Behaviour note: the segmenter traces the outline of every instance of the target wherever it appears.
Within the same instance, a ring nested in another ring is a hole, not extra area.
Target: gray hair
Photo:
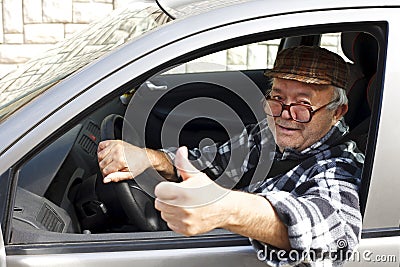
[[[334,95],[332,100],[333,100],[337,99],[338,100],[328,105],[327,108],[329,110],[335,110],[339,107],[343,105],[347,105],[348,104],[348,100],[346,92],[344,89],[337,87],[334,86]]]

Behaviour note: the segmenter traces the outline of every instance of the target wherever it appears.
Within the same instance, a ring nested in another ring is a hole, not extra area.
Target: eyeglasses
[[[302,123],[307,123],[311,121],[313,115],[318,111],[337,101],[339,99],[336,99],[314,110],[310,105],[298,103],[285,104],[279,100],[273,99],[267,95],[265,103],[269,106],[265,106],[265,111],[267,115],[274,117],[280,117],[285,109],[287,110],[294,121]]]

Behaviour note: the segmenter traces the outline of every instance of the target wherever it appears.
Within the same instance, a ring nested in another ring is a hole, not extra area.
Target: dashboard
[[[22,167],[19,174],[17,193],[13,219],[20,227],[40,229],[55,232],[61,232],[82,233],[85,229],[81,224],[88,217],[93,217],[93,204],[99,201],[96,195],[96,179],[100,175],[97,158],[97,147],[101,140],[100,131],[100,126],[104,117],[112,113],[125,113],[125,107],[118,98],[117,98],[83,120],[38,153]],[[102,223],[94,221],[90,224]]]

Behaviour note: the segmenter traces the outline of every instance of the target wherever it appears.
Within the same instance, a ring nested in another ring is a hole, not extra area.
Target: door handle
[[[154,91],[167,90],[168,88],[168,86],[166,85],[156,85],[151,82],[152,81],[147,81],[145,82],[144,82],[143,86],[147,87],[149,90]]]

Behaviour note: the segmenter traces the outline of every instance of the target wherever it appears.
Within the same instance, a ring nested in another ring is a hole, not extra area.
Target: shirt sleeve
[[[359,209],[358,187],[359,179],[328,161],[324,166],[316,166],[319,172],[296,187],[293,192],[277,191],[266,191],[261,193],[272,205],[287,228],[292,251],[285,253],[273,247],[255,240],[250,240],[255,248],[260,259],[272,266],[296,266],[300,263],[330,261],[337,264],[349,257],[359,242],[361,231],[361,215]]]
[[[257,166],[260,152],[260,142],[258,141],[260,132],[260,127],[258,126],[250,125],[245,128],[240,135],[235,136],[228,141],[222,144],[217,144],[200,148],[189,149],[189,155],[188,157],[192,164],[199,170],[206,173],[208,176],[222,186],[229,188],[233,188],[242,178],[247,171],[255,166]],[[177,147],[172,147],[170,148],[160,150],[167,154],[174,163]]]

